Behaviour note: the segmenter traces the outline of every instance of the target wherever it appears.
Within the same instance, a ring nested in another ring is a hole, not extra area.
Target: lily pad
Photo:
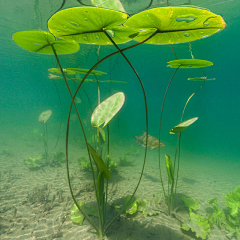
[[[169,65],[167,65],[167,67],[176,68],[196,68],[207,67],[213,65],[213,63],[209,61],[205,60],[195,59],[181,59],[177,60],[173,60],[169,62],[168,61]]]
[[[54,54],[52,47],[54,47],[55,50],[57,54],[68,54],[77,52],[79,49],[79,44],[73,40],[69,41],[63,40],[56,40],[54,36],[51,33],[43,31],[21,31],[13,34],[13,40],[21,47],[29,51],[44,54]]]
[[[197,77],[193,78],[188,78],[189,81],[208,81],[215,80],[215,78],[208,79],[205,77]]]
[[[107,45],[112,44],[106,35],[103,30],[106,30],[116,44],[126,43],[131,40],[138,33],[138,29],[134,29],[126,27],[120,26],[122,24],[126,21],[128,14],[116,11],[107,9],[91,7],[76,7],[63,10],[53,15],[50,19],[48,23],[48,27],[51,33],[53,33],[56,37],[73,40],[77,41],[79,43],[88,44]]]
[[[109,170],[105,164],[102,159],[96,151],[88,144],[88,148],[92,156],[99,171],[104,173],[104,177],[108,180],[110,180],[111,176],[111,174]]]
[[[110,9],[122,12],[126,12],[122,4],[119,0],[111,0],[105,1],[107,0],[91,0],[91,2],[94,6],[103,8]]]
[[[52,111],[51,110],[47,110],[43,112],[39,115],[39,122],[43,124],[47,123],[46,122],[50,117],[52,113]]]
[[[199,117],[195,117],[195,118],[190,119],[179,124],[170,130],[170,134],[177,134],[181,132],[194,123],[198,118]]]
[[[134,40],[141,41],[152,35],[152,29],[157,29],[157,34],[145,43],[152,44],[174,44],[179,43],[190,42],[198,39],[205,38],[225,28],[225,23],[222,17],[211,12],[203,9],[192,8],[188,7],[160,7],[147,10],[134,15],[128,19],[124,25],[129,27],[136,28],[140,29],[140,34],[135,37]]]
[[[108,98],[95,108],[95,109],[92,114],[91,119],[91,123],[93,127],[98,127],[102,124],[104,123],[103,128],[107,125],[123,106],[125,100],[125,96],[123,92],[119,92],[114,94]]]
[[[90,69],[75,68],[67,68],[67,70],[77,72],[75,73],[86,74],[89,70]],[[92,70],[90,74],[91,75],[100,75],[107,74],[107,73],[100,71],[96,70]]]
[[[49,72],[57,74],[62,74],[60,68],[52,68],[48,69]],[[73,71],[68,69],[63,69],[63,72],[68,75],[72,75],[77,74]]]

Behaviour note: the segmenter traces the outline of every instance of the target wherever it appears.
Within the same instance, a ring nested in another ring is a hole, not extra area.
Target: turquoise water
[[[186,109],[183,121],[198,116],[199,120],[182,133],[181,153],[186,161],[183,165],[184,178],[188,178],[187,169],[191,169],[190,179],[194,180],[194,163],[197,167],[196,172],[201,173],[203,183],[213,173],[220,185],[225,183],[224,192],[232,191],[239,183],[238,173],[239,167],[239,139],[240,131],[238,126],[240,117],[239,104],[240,87],[239,82],[239,56],[240,52],[239,43],[239,1],[196,1],[190,3],[203,7],[207,7],[211,11],[222,16],[227,25],[223,30],[209,37],[191,42],[192,53],[195,59],[201,59],[213,62],[213,66],[196,69],[179,69],[173,79],[167,95],[163,113],[161,139],[166,147],[161,149],[162,158],[166,152],[173,157],[177,138],[168,132],[180,122],[182,111],[189,96],[201,86],[202,82],[188,81],[189,78],[206,76],[217,80],[206,82],[202,89],[193,96]],[[71,100],[63,79],[52,80],[48,78],[48,68],[58,68],[56,60],[53,55],[46,55],[29,52],[19,47],[12,39],[12,34],[18,31],[31,30],[47,30],[47,21],[60,6],[61,2],[56,0],[32,1],[26,0],[22,1],[6,2],[0,1],[0,24],[1,34],[0,38],[1,60],[0,77],[1,75],[0,114],[1,142],[0,158],[2,169],[1,191],[3,191],[10,161],[14,167],[19,166],[21,176],[38,174],[36,170],[33,174],[23,163],[26,158],[41,155],[43,151],[43,142],[38,138],[44,127],[37,121],[40,113],[48,109],[52,110],[52,115],[48,121],[48,134],[49,152],[61,151],[65,153],[65,144],[67,117]],[[113,154],[115,161],[126,153],[131,145],[140,155],[137,160],[142,163],[144,148],[136,146],[134,136],[140,136],[146,130],[144,101],[142,91],[136,76],[119,53],[98,66],[97,70],[106,72],[107,75],[100,76],[99,80],[112,80],[123,81],[127,83],[104,83],[100,85],[101,101],[118,91],[124,92],[126,99],[118,117],[113,118],[110,126],[111,136],[111,145],[115,150]],[[161,107],[165,91],[175,69],[167,67],[169,61],[176,59],[170,45],[155,45],[143,44],[124,52],[138,73],[143,83],[146,93],[148,107],[149,125],[149,134],[158,138]],[[97,61],[115,50],[113,46],[104,46],[86,45],[80,44],[80,49],[77,53],[59,56],[62,68],[91,68]],[[92,82],[85,82],[80,93],[82,101],[78,106],[87,134],[87,138],[92,138],[87,123],[91,114],[91,108],[85,93],[87,93],[93,109],[97,106],[97,84]],[[75,144],[80,144],[81,151],[86,152],[82,146],[85,142],[78,123],[73,118],[70,123],[70,157],[79,154],[75,148]],[[189,43],[172,45],[178,59],[192,58]],[[132,13],[147,6],[145,1],[121,1],[127,10]],[[152,165],[157,170],[157,150],[148,152],[149,160],[145,173],[150,174]],[[20,235],[11,238],[4,229],[1,233],[4,239],[34,239],[29,236],[25,238]],[[80,6],[79,1],[67,0],[63,8]],[[64,163],[61,168],[65,181],[63,187],[69,196]],[[73,93],[77,85],[70,81],[70,86]],[[60,138],[57,148],[54,148],[61,127]],[[26,147],[26,142],[35,146],[32,150]],[[13,154],[8,156],[4,150],[10,150]],[[136,172],[140,174],[140,166],[136,166]],[[158,179],[158,172],[154,172],[154,179]],[[8,224],[1,217],[3,227]],[[184,2],[171,0],[176,5]],[[131,46],[132,42],[119,47]],[[51,170],[46,167],[45,171],[50,174]],[[205,189],[202,185],[199,195]],[[86,5],[91,1],[81,1]],[[116,147],[113,142],[117,136]],[[155,5],[162,1],[153,1]],[[131,176],[131,167],[127,173]],[[1,211],[6,206],[4,201]],[[67,239],[64,234],[60,239]],[[22,219],[19,215],[19,225]],[[92,240],[95,235],[89,235]],[[24,200],[15,198],[19,202]],[[139,191],[144,194],[143,188]],[[36,239],[45,239],[40,236]],[[17,230],[18,224],[14,224]],[[42,183],[38,180],[37,185]]]

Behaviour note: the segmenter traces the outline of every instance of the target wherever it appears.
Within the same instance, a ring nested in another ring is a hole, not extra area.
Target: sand
[[[36,141],[24,138],[21,134],[17,135],[12,135],[7,132],[2,132],[3,139],[0,145],[0,169],[1,173],[0,180],[0,239],[4,240],[37,239],[63,239],[88,240],[97,239],[96,231],[85,221],[82,226],[74,225],[70,218],[70,212],[73,206],[73,202],[70,196],[66,174],[66,167],[64,163],[57,167],[48,166],[36,171],[30,170],[23,162],[29,157],[36,157],[43,152],[43,145],[40,138]],[[146,217],[139,212],[135,217],[127,217],[124,213],[110,226],[105,239],[114,240],[143,240],[147,239],[176,240],[185,240],[196,239],[194,233],[181,230],[181,226],[178,220],[163,213],[167,209],[162,201],[157,212],[154,203],[154,195],[159,196],[161,189],[159,178],[158,165],[156,157],[158,153],[154,150],[149,152],[145,171],[139,188],[136,195],[138,199],[144,198],[151,204],[153,216]],[[182,160],[178,186],[178,197],[183,194],[195,200],[199,199],[200,203],[199,212],[206,216],[206,210],[209,206],[207,200],[218,196],[218,204],[224,208],[224,199],[222,194],[231,191],[240,184],[239,175],[239,168],[240,164],[236,162],[229,165],[227,160],[212,159],[208,157],[197,157],[193,160],[187,159]],[[123,167],[118,166],[118,172],[112,174],[112,180],[109,185],[109,200],[110,204],[132,193],[138,181],[143,159],[143,149],[140,149],[140,156],[132,157],[135,161],[133,166]],[[90,204],[94,203],[95,196],[91,179],[91,173],[87,173],[81,170],[76,160],[82,150],[77,144],[73,144],[69,146],[71,151],[70,160],[70,170],[73,189],[79,201],[84,201]],[[225,230],[214,227],[210,233],[209,240],[215,240],[228,239]],[[113,160],[117,162],[117,157],[125,154],[123,147],[115,150]],[[177,214],[181,218],[188,218],[188,212],[184,209]],[[57,150],[64,150],[64,137],[58,144]],[[114,207],[108,207],[109,216],[115,214]],[[165,168],[163,178],[166,179]],[[54,144],[50,145],[49,149],[53,148]]]

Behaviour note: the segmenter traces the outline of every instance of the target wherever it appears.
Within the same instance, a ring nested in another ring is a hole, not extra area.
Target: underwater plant
[[[111,178],[111,174],[109,170],[109,123],[111,120],[120,109],[124,101],[124,94],[119,92],[111,96],[101,103],[99,96],[98,105],[93,112],[91,122],[92,126],[97,128],[97,146],[94,148],[88,143],[80,115],[75,102],[76,96],[82,85],[88,76],[101,62],[114,55],[120,53],[136,75],[141,86],[145,105],[146,123],[146,132],[145,145],[148,146],[148,115],[146,95],[142,82],[136,71],[123,52],[144,43],[157,44],[170,44],[187,42],[203,38],[217,32],[225,27],[225,23],[221,17],[209,12],[198,9],[177,7],[157,8],[145,11],[128,18],[127,14],[112,10],[92,7],[78,7],[64,10],[55,14],[49,19],[48,26],[51,33],[36,31],[37,37],[31,35],[34,31],[29,32],[25,35],[21,36],[21,32],[13,34],[13,39],[21,46],[26,49],[32,51],[42,53],[54,54],[71,97],[71,103],[68,118],[66,140],[66,152],[67,174],[70,192],[74,202],[77,208],[97,232],[99,238],[103,238],[106,234],[107,229],[111,224],[126,208],[133,198],[141,181],[145,164],[147,151],[147,146],[145,149],[143,165],[139,180],[129,200],[114,218],[110,222],[106,223],[106,209],[108,205],[108,182]],[[84,138],[91,168],[97,204],[98,220],[99,225],[98,228],[74,197],[69,176],[68,155],[68,141],[70,117],[73,104],[74,105]],[[103,45],[114,45],[117,51],[112,53],[98,61],[84,76],[74,94],[71,93],[64,71],[58,58],[58,54],[63,53],[63,48],[68,53],[77,51],[80,46],[76,43]],[[107,127],[107,160],[104,162],[100,151],[99,142],[101,131],[105,127]],[[120,49],[118,45],[131,41],[133,39],[139,42],[127,48]],[[173,133],[178,130],[184,126],[176,127]],[[55,48],[62,46],[58,52]],[[93,167],[95,163],[96,172]],[[65,40],[55,40],[60,38]]]
[[[52,111],[51,110],[47,110],[43,112],[39,115],[39,121],[42,125],[43,123],[43,133],[41,135],[42,139],[43,139],[45,154],[44,153],[46,165],[48,162],[48,136],[47,125],[47,121],[50,117],[52,115]]]
[[[42,167],[46,165],[45,156],[39,156],[35,158],[29,157],[28,159],[24,160],[24,162],[30,170],[38,170]]]

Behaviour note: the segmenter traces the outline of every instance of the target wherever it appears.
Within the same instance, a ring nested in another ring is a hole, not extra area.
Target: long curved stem
[[[95,68],[102,62],[112,56],[120,52],[118,51],[117,51],[113,53],[108,55],[100,60],[90,69],[88,71],[80,83],[73,96],[72,95],[72,99],[69,110],[67,125],[66,142],[66,157],[67,169],[68,179],[69,181],[68,157],[68,138],[69,130],[70,118],[70,114],[72,109],[73,103],[76,107],[74,100],[78,92],[85,80],[94,68]],[[94,176],[93,167],[91,159],[89,150],[87,145],[87,141],[85,133],[81,119],[77,110],[76,108],[76,110],[84,137],[90,161],[93,177],[94,185],[96,196],[98,207],[98,212],[100,208],[99,200],[97,196],[97,191],[96,184]],[[138,43],[121,50],[121,51],[125,51],[132,48],[137,46],[147,41],[153,37],[154,36],[155,36],[158,31],[156,30],[154,33],[144,40]],[[67,182],[69,182],[70,191],[75,204],[80,211],[82,214],[83,212],[81,208],[75,199],[73,195],[72,188],[71,189],[70,181]],[[99,230],[92,222],[86,214],[85,213],[82,215],[86,216],[86,218],[89,222],[94,228],[97,232],[99,236],[100,233]],[[64,75],[63,71],[62,72]]]
[[[148,134],[148,112],[146,95],[144,87],[142,82],[137,72],[133,66],[125,55],[122,51],[116,44],[112,39],[107,33],[105,30],[103,30],[105,34],[112,43],[117,49],[123,57],[127,62],[134,72],[137,77],[142,89],[145,105],[146,124],[146,146],[145,150],[144,159],[143,165],[140,177],[137,185],[131,197],[128,202],[125,206],[127,207],[128,205],[132,200],[140,184],[142,178],[145,165],[147,153]],[[126,209],[122,208],[119,212],[109,223],[106,227],[105,230],[105,232],[111,223],[115,221],[118,216]]]
[[[160,178],[161,182],[164,195],[164,197],[167,203],[168,207],[169,208],[170,208],[169,203],[167,199],[167,198],[163,182],[162,177],[161,169],[160,154],[160,142],[161,132],[162,118],[164,106],[167,93],[171,83],[176,73],[180,67],[182,65],[179,65],[177,69],[174,72],[169,82],[166,90],[165,93],[162,105],[160,118],[159,133],[159,146],[158,150],[159,160],[159,168]]]
[[[55,90],[56,89],[59,100],[60,110],[61,111],[60,118],[60,125],[57,139],[54,149],[56,149],[60,136],[60,134],[62,126],[62,105],[60,96],[57,85],[56,84],[53,78],[53,82],[55,86]]]
[[[173,170],[175,173],[175,168],[177,156],[177,150],[179,147],[179,154],[178,159],[177,174],[175,186],[175,194],[173,195],[177,195],[176,194],[178,179],[179,170],[180,162],[180,144],[181,134],[182,133],[178,134],[178,138],[177,141],[175,155],[174,166]],[[184,113],[187,106],[187,105],[192,97],[204,86],[205,82],[205,79],[204,82],[193,94],[192,93],[186,102],[182,113],[180,123],[182,122]],[[178,148],[178,143],[179,145],[179,146]]]
[[[95,224],[94,224],[88,216],[81,208],[77,202],[73,194],[73,191],[71,186],[69,169],[68,158],[68,152],[67,143],[66,146],[66,162],[67,174],[67,178],[71,195],[73,200],[75,204],[79,210],[88,221],[93,227],[97,232],[99,235],[99,231]],[[59,66],[69,92],[72,100],[72,104],[74,104],[75,109],[79,119],[82,129],[84,128],[83,127],[81,119],[78,112],[77,107],[75,103],[69,86],[65,75],[60,62],[57,54],[52,44],[51,44],[54,54]],[[93,171],[93,167],[89,151],[88,147],[87,146],[88,154],[90,159],[91,167],[93,175],[94,181],[94,186],[96,190],[96,184],[94,175]],[[69,112],[68,119],[68,126],[66,136],[66,144],[68,141],[69,130],[70,114],[71,112]],[[85,132],[83,131],[84,137],[86,142],[87,142]]]

